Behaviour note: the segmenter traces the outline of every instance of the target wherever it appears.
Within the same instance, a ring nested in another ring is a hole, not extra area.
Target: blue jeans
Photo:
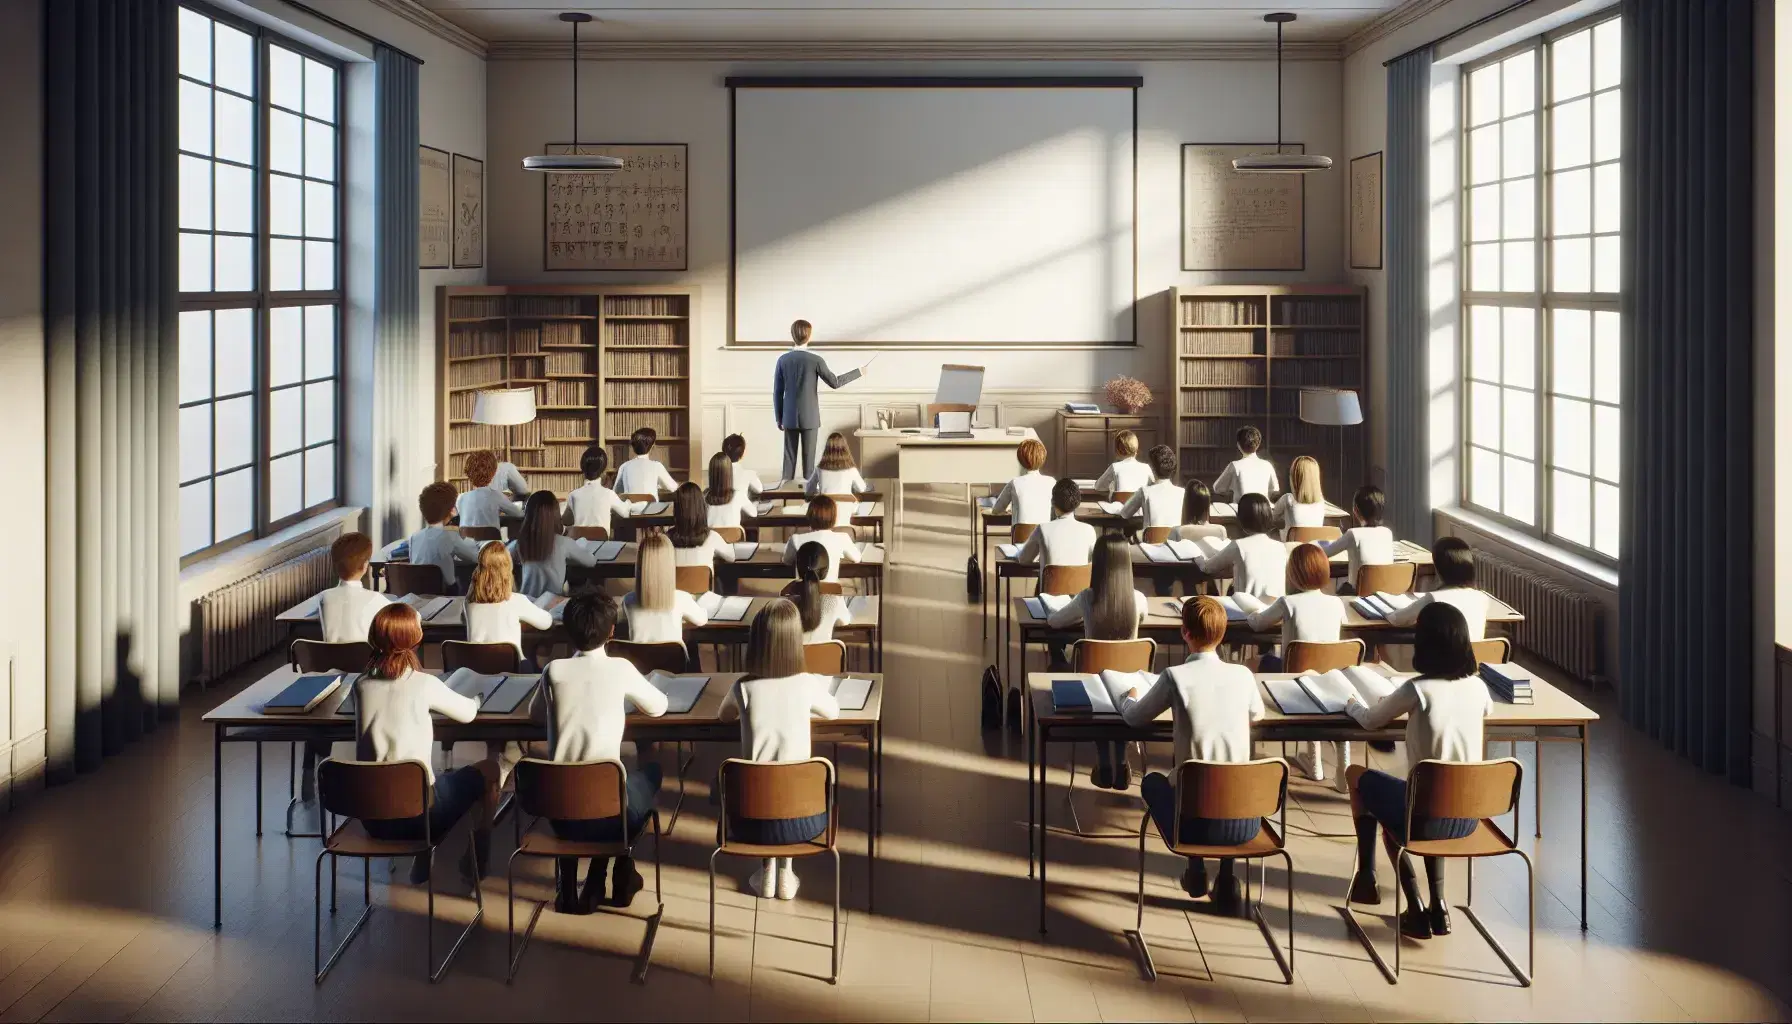
[[[1358,782],[1358,796],[1363,811],[1376,819],[1391,836],[1402,845],[1407,842],[1406,823],[1407,780],[1371,768],[1361,775]],[[1471,818],[1415,819],[1413,840],[1420,841],[1457,839],[1473,834],[1479,822]]]
[[[1197,845],[1235,845],[1244,843],[1256,836],[1261,827],[1261,820],[1256,818],[1218,819],[1185,817],[1181,823],[1181,833],[1177,838],[1180,844]],[[1175,824],[1175,791],[1172,781],[1163,773],[1151,772],[1141,780],[1141,796],[1161,836],[1172,836]],[[1232,858],[1221,858],[1221,873],[1230,874],[1232,866]]]
[[[406,841],[423,839],[426,817],[429,837],[436,843],[485,795],[485,777],[475,765],[436,775],[433,790],[433,801],[426,815],[407,819],[367,820],[363,822],[369,835],[377,839]]]

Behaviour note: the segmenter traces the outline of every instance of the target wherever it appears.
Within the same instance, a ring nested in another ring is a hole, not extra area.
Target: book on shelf
[[[638,315],[647,316],[683,316],[686,310],[686,298],[682,296],[646,296],[626,295],[606,297],[604,310],[607,315],[620,316]]]
[[[1261,300],[1256,298],[1231,299],[1227,298],[1194,298],[1185,296],[1182,300],[1182,325],[1187,326],[1261,326],[1264,320]]]

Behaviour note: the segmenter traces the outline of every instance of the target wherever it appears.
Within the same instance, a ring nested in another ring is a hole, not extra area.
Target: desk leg
[[[1030,729],[1024,732],[1028,758],[1027,793],[1028,817],[1027,838],[1029,865],[1029,879],[1034,878],[1036,873],[1035,848],[1035,830],[1036,826],[1035,803],[1035,785],[1036,752],[1034,744],[1037,727],[1034,723]],[[1029,713],[1030,701],[1023,700],[1021,710],[1023,720]]]
[[[1537,839],[1542,837],[1541,826],[1541,813],[1543,761],[1543,748],[1541,740],[1533,743],[1535,770],[1533,774],[1535,815],[1534,816],[1534,835]]]
[[[1039,780],[1038,791],[1038,874],[1039,930],[1042,934],[1046,932],[1046,874],[1047,854],[1046,845],[1049,829],[1046,819],[1046,795],[1048,788],[1048,778],[1046,758],[1045,731],[1035,719],[1034,726],[1034,740],[1038,745]]]
[[[881,801],[881,788],[879,766],[881,758],[881,742],[882,726],[880,720],[874,726],[867,752],[868,760],[867,766],[869,785],[867,815],[867,911],[874,911],[875,896],[876,843],[879,823],[878,805]]]
[[[223,736],[223,725],[214,725],[214,929],[221,929],[222,857],[222,786],[221,763]]]
[[[1583,723],[1579,728],[1581,763],[1580,840],[1580,923],[1583,932],[1588,930],[1587,906],[1588,902],[1588,783],[1589,753],[1588,749],[1589,731],[1587,725]]]
[[[988,525],[981,515],[979,515],[974,499],[972,503],[973,515],[973,541],[979,555],[987,552]],[[989,634],[989,590],[980,585],[979,592],[982,597],[982,622],[983,638],[987,641]],[[987,562],[986,558],[978,561],[979,573],[983,573]],[[999,583],[999,578],[991,583]]]

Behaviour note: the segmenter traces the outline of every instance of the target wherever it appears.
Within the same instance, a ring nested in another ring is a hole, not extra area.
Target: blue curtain
[[[407,456],[401,440],[422,413],[415,408],[421,346],[419,310],[418,234],[419,230],[419,66],[415,58],[383,45],[376,45],[375,149],[375,340],[373,368],[375,395],[375,436],[388,448],[373,453],[376,499],[383,504],[369,513],[382,543],[402,534],[405,508],[415,498],[408,491]]]
[[[1428,544],[1432,537],[1427,420],[1429,409],[1427,350],[1429,330],[1428,275],[1427,130],[1432,51],[1428,46],[1389,63],[1387,70],[1387,139],[1385,159],[1384,204],[1386,223],[1386,351],[1388,457],[1387,488],[1391,525],[1399,536]]]

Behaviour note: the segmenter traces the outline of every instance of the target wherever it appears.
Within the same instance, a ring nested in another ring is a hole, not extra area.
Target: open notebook
[[[631,504],[629,515],[634,516],[664,514],[670,510],[671,506],[669,502],[661,501],[654,501],[650,502],[639,502]]]
[[[736,561],[744,561],[752,559],[759,549],[759,543],[755,541],[742,541],[733,543],[733,551]]]
[[[479,674],[465,668],[460,668],[449,674],[444,681],[450,689],[480,701],[480,714],[508,714],[514,712],[533,692],[542,677],[534,674]]]
[[[668,714],[685,714],[690,712],[706,687],[710,677],[703,675],[673,675],[660,670],[655,670],[646,677],[649,683],[666,695],[668,700]],[[630,700],[627,705],[628,713],[635,713],[639,711]]]
[[[860,711],[864,709],[869,697],[873,681],[865,678],[845,676],[847,677],[832,677],[829,684],[830,692],[842,711]]]
[[[848,598],[848,610],[855,621],[871,618],[874,598],[865,594]]]
[[[1391,693],[1403,677],[1390,678],[1368,667],[1354,666],[1321,674],[1311,673],[1293,679],[1265,681],[1265,685],[1281,711],[1287,715],[1312,715],[1341,713],[1353,695],[1370,707]]]
[[[1097,501],[1097,506],[1101,511],[1109,515],[1118,516],[1122,514],[1124,507],[1124,503],[1117,501]]]
[[[997,545],[998,550],[1003,557],[1013,559],[1018,557],[1024,545],[1015,543],[1004,543]]]
[[[1062,595],[1046,594],[1024,598],[1024,604],[1032,618],[1039,620],[1045,620],[1053,613],[1069,605],[1074,598],[1070,595]]]
[[[561,595],[552,593],[544,593],[532,599],[532,603],[538,607],[550,611],[555,622],[563,622],[568,599]]]
[[[1385,620],[1391,613],[1405,609],[1413,603],[1415,596],[1410,594],[1395,594],[1384,592],[1379,592],[1354,599],[1352,605],[1367,618]]]
[[[744,619],[752,601],[750,596],[724,596],[709,591],[698,598],[697,603],[711,620],[717,622],[738,622]]]
[[[1055,678],[1051,681],[1054,711],[1062,713],[1118,714],[1118,704],[1127,691],[1138,685],[1135,673],[1115,674],[1115,682],[1108,682],[1104,676],[1079,676]]]
[[[1229,622],[1245,621],[1248,615],[1262,611],[1268,605],[1251,594],[1240,593],[1221,596],[1216,599],[1226,611]]]
[[[1141,549],[1150,561],[1160,563],[1174,563],[1190,561],[1202,553],[1202,549],[1192,540],[1175,539],[1162,543],[1141,543]]]
[[[448,597],[435,597],[417,594],[406,594],[398,600],[416,609],[422,621],[429,622],[452,603],[452,599]]]
[[[1235,517],[1237,513],[1236,507],[1233,503],[1219,502],[1212,502],[1209,511],[1210,517]]]

